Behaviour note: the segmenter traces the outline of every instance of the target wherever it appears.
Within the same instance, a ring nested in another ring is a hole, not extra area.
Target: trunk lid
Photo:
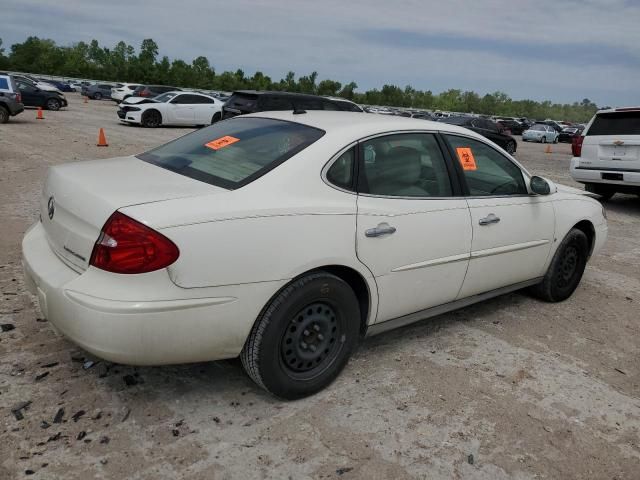
[[[221,188],[197,181],[143,161],[132,156],[112,159],[66,164],[52,167],[49,171],[40,202],[42,222],[51,248],[70,267],[80,272],[87,268],[94,245],[105,222],[113,212],[124,207],[173,199],[226,192]]]

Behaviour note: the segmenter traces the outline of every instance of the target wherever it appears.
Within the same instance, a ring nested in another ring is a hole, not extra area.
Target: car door
[[[22,103],[26,106],[43,106],[44,102],[41,95],[39,89],[31,85],[24,82],[18,81],[16,83],[22,97]]]
[[[356,245],[357,255],[373,274],[378,287],[379,303],[376,322],[382,322],[455,300],[464,280],[470,252],[472,231],[467,203],[452,180],[452,166],[446,159],[436,134],[415,132],[376,136],[360,143]]]
[[[192,99],[193,95],[185,94],[179,94],[170,101],[168,111],[168,117],[172,124],[181,125],[191,125],[195,124],[195,117],[193,100]]]
[[[551,196],[538,196],[529,194],[527,178],[520,167],[508,157],[484,142],[461,135],[447,134],[446,138],[452,155],[458,161],[456,167],[461,175],[472,222],[473,236],[469,266],[459,298],[466,297],[531,280],[541,277],[554,240],[555,218]]]
[[[211,98],[207,97],[203,95],[190,95],[195,98],[193,99],[194,103],[193,105],[194,109],[195,123],[199,125],[209,125],[212,121],[213,115],[220,109],[216,108],[215,101]]]

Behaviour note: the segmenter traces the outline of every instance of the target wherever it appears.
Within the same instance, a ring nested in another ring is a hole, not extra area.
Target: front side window
[[[362,147],[364,166],[360,183],[362,192],[375,195],[405,197],[444,197],[453,195],[444,157],[433,134],[401,134],[384,136],[363,142]]]
[[[456,160],[460,163],[470,196],[515,195],[524,195],[528,194],[522,171],[517,165],[497,151],[484,143],[467,137],[452,135],[445,135],[451,146]]]
[[[188,177],[228,189],[239,188],[258,178],[303,150],[323,136],[325,131],[293,122],[270,119],[238,117],[228,121],[220,122],[179,138],[169,143],[137,156],[139,159]]]

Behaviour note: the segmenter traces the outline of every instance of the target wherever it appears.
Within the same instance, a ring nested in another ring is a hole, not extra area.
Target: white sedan
[[[531,141],[543,143],[558,143],[559,133],[554,128],[548,125],[542,124],[535,124],[528,129],[522,132],[522,141]]]
[[[91,353],[114,362],[148,365],[206,361],[240,356],[247,372],[258,385],[278,396],[291,399],[309,395],[325,387],[338,375],[361,338],[529,286],[539,298],[552,302],[566,300],[578,286],[589,257],[600,250],[608,233],[603,208],[595,199],[527,172],[513,157],[480,135],[456,126],[413,119],[345,112],[301,111],[251,114],[223,121],[136,156],[60,165],[50,169],[40,202],[42,218],[25,235],[22,246],[26,283],[38,297],[42,312],[59,332]]]
[[[151,128],[167,125],[182,125],[187,126],[210,125],[220,120],[223,102],[211,96],[193,92],[174,91],[165,93],[153,98],[129,97],[119,105],[117,114],[121,121],[130,124],[136,124]]]

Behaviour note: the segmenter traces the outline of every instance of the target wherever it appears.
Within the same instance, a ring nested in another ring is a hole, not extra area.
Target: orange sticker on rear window
[[[471,148],[467,147],[457,147],[456,149],[459,160],[464,170],[470,170],[474,171],[477,170],[477,166]]]
[[[203,146],[210,148],[214,150],[218,150],[228,146],[241,140],[231,136],[224,136],[217,139],[210,141]]]

